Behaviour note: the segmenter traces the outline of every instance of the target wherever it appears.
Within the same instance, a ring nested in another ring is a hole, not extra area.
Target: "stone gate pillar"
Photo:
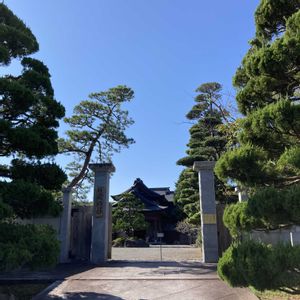
[[[63,191],[63,210],[61,218],[60,235],[60,241],[61,245],[60,250],[60,260],[59,258],[60,263],[65,263],[69,261],[70,241],[71,235],[70,237],[71,225],[71,220],[72,198],[72,189],[70,188],[64,188]]]
[[[95,172],[94,193],[94,200],[92,224],[92,231],[91,254],[91,262],[96,264],[100,264],[106,262],[107,258],[108,250],[108,234],[109,212],[109,186],[110,174],[116,170],[112,163],[104,163],[102,164],[90,164],[89,168]]]
[[[208,263],[214,263],[218,261],[218,236],[217,229],[216,210],[215,195],[214,178],[214,174],[213,170],[216,162],[210,161],[196,161],[194,164],[193,169],[198,172],[199,178],[200,209],[201,217],[202,248],[203,262]]]

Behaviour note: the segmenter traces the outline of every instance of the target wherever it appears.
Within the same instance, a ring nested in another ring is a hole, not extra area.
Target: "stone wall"
[[[17,220],[18,223],[23,224],[30,224],[45,225],[49,225],[53,227],[57,233],[57,238],[60,239],[61,218],[62,217],[55,217],[57,218],[51,217],[42,217],[40,218],[25,219],[21,220],[22,219]]]
[[[271,244],[274,245],[280,243],[288,243],[293,245],[300,245],[300,226],[292,226],[292,227],[288,229],[284,229],[274,230],[268,232],[262,231],[253,231],[250,233],[250,237],[255,240],[263,242],[267,244]]]

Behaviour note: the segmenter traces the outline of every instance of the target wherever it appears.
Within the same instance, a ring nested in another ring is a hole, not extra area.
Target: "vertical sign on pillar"
[[[89,168],[94,171],[95,175],[94,192],[94,203],[93,212],[92,231],[91,254],[91,262],[97,264],[101,264],[106,262],[108,254],[108,241],[109,219],[109,188],[110,174],[115,171],[115,167],[110,163],[106,163],[102,164],[90,164]]]
[[[218,235],[217,231],[216,208],[215,198],[214,175],[213,170],[216,162],[210,161],[196,161],[194,164],[193,169],[198,172],[199,178],[200,209],[201,217],[202,248],[203,262],[210,263],[214,263],[218,261]]]

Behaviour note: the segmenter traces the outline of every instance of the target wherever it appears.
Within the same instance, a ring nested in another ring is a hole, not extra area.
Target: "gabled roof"
[[[112,197],[116,202],[121,201],[123,194],[127,193],[131,193],[135,195],[138,199],[140,199],[143,203],[145,207],[144,211],[160,211],[165,210],[169,207],[170,203],[166,198],[164,194],[161,194],[154,191],[154,190],[147,187],[140,178],[137,178],[134,182],[133,186],[121,194],[112,196]]]

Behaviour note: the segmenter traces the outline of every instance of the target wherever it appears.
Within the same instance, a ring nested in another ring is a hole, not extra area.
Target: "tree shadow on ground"
[[[190,275],[201,275],[208,274],[216,272],[216,264],[208,264],[197,262],[190,262],[186,261],[182,262],[172,261],[158,261],[154,262],[154,261],[149,262],[133,261],[110,261],[104,266],[111,268],[117,267],[115,268],[130,267],[140,269],[145,269],[145,272],[138,272],[138,275],[150,276],[169,275],[177,275],[181,274]],[[149,269],[149,271],[146,270]]]
[[[36,271],[23,269],[14,271],[6,272],[1,272],[0,277],[0,281],[11,282],[19,282],[21,277],[23,283],[49,283],[53,282],[57,280],[62,280],[73,275],[87,271],[96,267],[95,265],[87,262],[71,262],[73,263],[58,264],[54,268],[50,269],[40,270]]]
[[[124,300],[123,298],[116,296],[108,294],[99,293],[89,292],[76,292],[73,293],[69,292],[71,293],[66,293],[62,296],[49,296],[51,295],[46,296],[45,300],[56,299],[67,299],[71,300],[88,299],[94,300],[95,299],[100,300],[98,299],[107,300]]]

